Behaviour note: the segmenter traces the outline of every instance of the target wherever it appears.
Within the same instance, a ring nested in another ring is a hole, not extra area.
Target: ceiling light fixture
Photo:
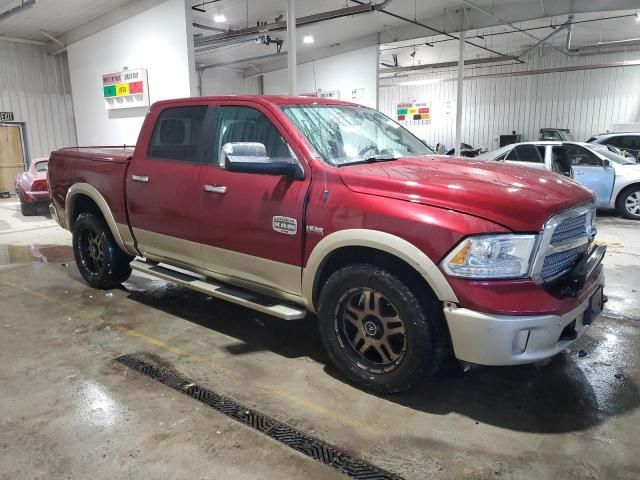
[[[303,37],[303,43],[305,44],[309,44],[314,43],[314,38],[312,35],[308,34]]]
[[[635,19],[636,23],[640,23],[640,12],[636,12],[635,17]]]
[[[226,18],[224,14],[220,12],[216,12],[216,13],[213,18],[214,22],[217,23],[222,23],[226,22]]]
[[[410,81],[400,82],[399,85],[404,86],[426,85],[431,84],[438,83],[442,80],[438,79],[426,79],[424,80],[414,80]]]

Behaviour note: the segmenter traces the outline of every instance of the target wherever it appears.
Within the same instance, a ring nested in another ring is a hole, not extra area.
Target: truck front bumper
[[[592,309],[592,300],[598,302],[605,282],[602,268],[595,281],[590,282],[583,300],[576,308],[562,315],[521,316],[489,314],[454,306],[446,306],[444,310],[450,333],[456,359],[482,365],[513,365],[537,362],[551,357],[560,352],[584,334],[600,312],[601,308],[597,309],[595,315],[591,315]]]

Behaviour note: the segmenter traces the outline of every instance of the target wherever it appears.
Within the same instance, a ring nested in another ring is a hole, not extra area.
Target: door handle
[[[226,186],[209,185],[205,185],[203,189],[207,192],[223,194],[226,194],[227,188]]]
[[[582,175],[585,173],[583,172],[578,171],[573,173],[576,175]]]
[[[138,175],[132,175],[132,180],[138,182],[147,183],[149,182],[149,178],[148,176]]]

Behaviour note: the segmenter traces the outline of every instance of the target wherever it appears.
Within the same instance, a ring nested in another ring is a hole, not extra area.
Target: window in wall
[[[267,156],[274,158],[287,158],[291,156],[288,145],[273,123],[261,112],[254,108],[242,106],[222,106],[219,111],[218,130],[216,137],[215,152],[217,156],[226,143],[245,142],[257,142],[265,145]]]
[[[161,112],[156,123],[149,148],[148,156],[152,158],[175,160],[189,162],[202,162],[202,156],[198,150],[198,146],[201,141],[201,136],[206,116],[209,106],[190,106],[169,108]]]

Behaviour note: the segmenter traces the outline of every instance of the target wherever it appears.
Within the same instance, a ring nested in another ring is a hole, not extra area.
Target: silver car
[[[619,211],[624,217],[635,220],[640,220],[640,165],[626,158],[612,152],[604,146],[580,142],[547,142],[541,141],[514,144],[480,155],[476,159],[503,161],[533,168],[548,170],[570,176],[594,192],[598,208]]]

